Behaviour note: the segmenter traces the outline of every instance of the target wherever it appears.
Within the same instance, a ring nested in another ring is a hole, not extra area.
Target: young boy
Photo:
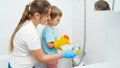
[[[53,43],[57,38],[55,31],[53,27],[53,26],[57,26],[60,21],[61,17],[62,17],[62,13],[60,9],[55,6],[52,6],[51,9],[50,18],[47,22],[47,24],[44,29],[42,33],[42,41],[41,39],[42,43],[41,41],[42,45],[42,48],[44,52],[44,54],[48,54],[46,55],[51,54],[56,54],[58,52],[56,48],[54,48],[54,44]],[[46,63],[46,67],[49,68],[57,68],[57,61],[58,60]]]

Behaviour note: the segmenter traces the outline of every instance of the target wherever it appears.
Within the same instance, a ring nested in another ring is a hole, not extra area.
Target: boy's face
[[[52,26],[58,26],[56,25],[60,22],[61,16],[57,16],[53,19],[51,19],[51,22]]]

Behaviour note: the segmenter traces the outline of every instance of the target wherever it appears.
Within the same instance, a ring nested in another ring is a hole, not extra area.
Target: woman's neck
[[[32,21],[32,22],[35,26],[36,28],[38,26],[39,22],[35,19],[31,18],[30,21]]]

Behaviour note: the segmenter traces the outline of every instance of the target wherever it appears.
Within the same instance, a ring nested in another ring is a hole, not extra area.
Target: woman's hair
[[[95,6],[95,10],[110,10],[110,6],[109,5],[106,1],[102,0],[99,0],[95,3],[94,8]]]
[[[53,19],[57,16],[61,16],[60,17],[62,16],[62,12],[59,8],[55,6],[51,6],[51,11],[50,15],[51,19]]]
[[[46,0],[33,0],[31,3],[31,4],[25,6],[25,9],[21,18],[19,22],[12,35],[10,39],[10,52],[12,52],[14,47],[13,46],[13,41],[15,36],[17,32],[25,22],[25,21],[30,19],[30,17],[31,17],[37,12],[42,15],[43,14],[47,14],[49,10],[51,7],[50,3]]]

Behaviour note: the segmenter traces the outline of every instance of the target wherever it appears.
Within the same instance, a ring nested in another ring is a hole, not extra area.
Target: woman
[[[39,62],[47,62],[57,60],[61,58],[73,58],[77,55],[73,52],[75,51],[69,51],[63,52],[60,54],[48,55],[44,55],[42,50],[41,47],[40,39],[39,35],[40,36],[38,32],[36,26],[37,28],[38,24],[44,24],[42,25],[46,24],[46,23],[49,18],[49,17],[51,10],[51,6],[47,0],[34,0],[30,3],[32,4],[26,5],[24,12],[23,11],[23,15],[22,18],[21,18],[19,23],[13,33],[11,37],[10,44],[10,49],[12,53],[11,56],[9,66],[11,68],[33,68],[36,63]]]

